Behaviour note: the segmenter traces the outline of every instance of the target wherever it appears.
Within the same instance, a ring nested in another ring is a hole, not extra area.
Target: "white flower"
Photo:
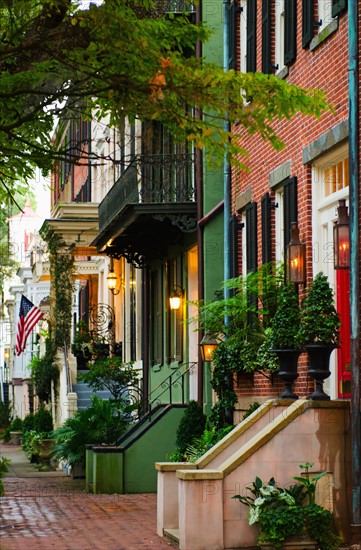
[[[249,512],[249,525],[252,525],[258,522],[259,518],[259,510],[256,506],[256,508],[251,508]]]
[[[257,497],[254,501],[253,506],[258,507],[262,505],[265,501],[265,498],[259,497]]]

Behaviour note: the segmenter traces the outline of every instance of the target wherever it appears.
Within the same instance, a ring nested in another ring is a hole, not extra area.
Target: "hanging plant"
[[[50,273],[52,284],[52,290],[54,301],[54,307],[52,313],[52,323],[53,327],[52,334],[52,339],[56,349],[64,347],[64,343],[69,346],[71,337],[71,324],[72,302],[74,287],[72,276],[74,271],[74,257],[72,254],[73,245],[67,245],[62,238],[47,226],[42,232],[42,236],[47,243],[48,247],[50,262]]]

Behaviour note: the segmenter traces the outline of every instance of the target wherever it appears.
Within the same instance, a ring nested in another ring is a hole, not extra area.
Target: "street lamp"
[[[299,235],[299,231],[297,222],[291,222],[291,238],[286,250],[287,279],[290,282],[298,284],[305,284],[306,280],[306,246],[300,242]]]
[[[348,209],[346,205],[346,201],[343,199],[339,200],[339,204],[337,209],[338,213],[338,219],[333,227],[334,245],[334,269],[348,269],[350,266],[350,243],[349,220]]]

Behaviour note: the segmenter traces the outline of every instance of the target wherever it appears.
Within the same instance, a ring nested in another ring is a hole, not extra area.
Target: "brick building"
[[[303,88],[324,90],[333,109],[318,118],[297,115],[290,121],[275,121],[274,128],[285,144],[284,150],[276,151],[258,135],[240,134],[249,156],[246,160],[251,172],[232,171],[232,207],[240,222],[238,234],[238,273],[246,273],[269,261],[283,261],[286,247],[290,239],[290,225],[297,221],[301,240],[306,246],[306,262],[307,284],[320,271],[325,273],[334,290],[336,305],[342,319],[341,336],[342,346],[332,354],[332,374],[326,388],[333,399],[350,397],[349,304],[349,270],[335,270],[333,259],[333,226],[337,218],[337,207],[341,198],[348,204],[349,191],[348,164],[348,18],[346,2],[305,1],[297,2],[284,0],[275,2],[251,0],[230,3],[230,14],[236,24],[230,25],[230,63],[238,71],[259,71],[276,76]],[[242,380],[238,387],[241,402],[247,396],[275,396],[279,394],[280,384],[256,373],[253,382]],[[299,377],[295,386],[298,396],[308,395],[314,382],[307,377],[306,355],[299,360]],[[300,298],[304,295],[305,285],[299,285]]]

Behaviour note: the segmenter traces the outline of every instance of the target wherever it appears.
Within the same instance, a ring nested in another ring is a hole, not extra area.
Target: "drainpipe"
[[[361,532],[361,470],[360,466],[361,456],[360,383],[359,357],[360,351],[359,340],[360,336],[359,325],[359,209],[358,205],[359,197],[359,187],[358,183],[359,175],[359,99],[358,72],[358,2],[353,1],[348,3],[349,81],[349,188],[350,198],[349,202],[350,224],[350,317],[351,333],[350,337],[351,355],[351,431],[352,465],[352,501],[351,544],[359,544]]]
[[[224,281],[231,278],[231,236],[230,228],[231,210],[230,168],[229,162],[227,157],[228,151],[227,146],[225,146],[224,159],[223,163],[224,167],[223,188],[224,186]],[[229,71],[229,20],[228,13],[229,5],[228,0],[224,0],[224,16],[223,39],[223,58],[224,72]],[[233,424],[233,409],[225,412],[227,424]],[[233,388],[233,375],[228,375],[227,386],[231,391]],[[224,122],[224,131],[229,132],[229,125],[227,113],[226,112]],[[225,286],[224,291],[224,299],[231,298],[231,290]],[[229,322],[229,317],[225,314],[224,323],[227,328]]]
[[[196,148],[195,155],[195,176],[196,192],[197,214],[197,220],[201,220],[203,216],[203,162],[202,151]],[[197,236],[198,258],[198,300],[204,300],[204,255],[203,232],[203,228],[197,224]],[[198,331],[198,358],[197,381],[197,400],[200,405],[203,406],[204,394],[204,365],[200,350],[200,345],[203,335],[202,331]],[[196,23],[198,24],[202,21],[201,1],[196,7]],[[202,55],[202,45],[199,40],[196,45],[196,57],[200,58]],[[198,109],[196,115],[201,119],[202,113]]]

